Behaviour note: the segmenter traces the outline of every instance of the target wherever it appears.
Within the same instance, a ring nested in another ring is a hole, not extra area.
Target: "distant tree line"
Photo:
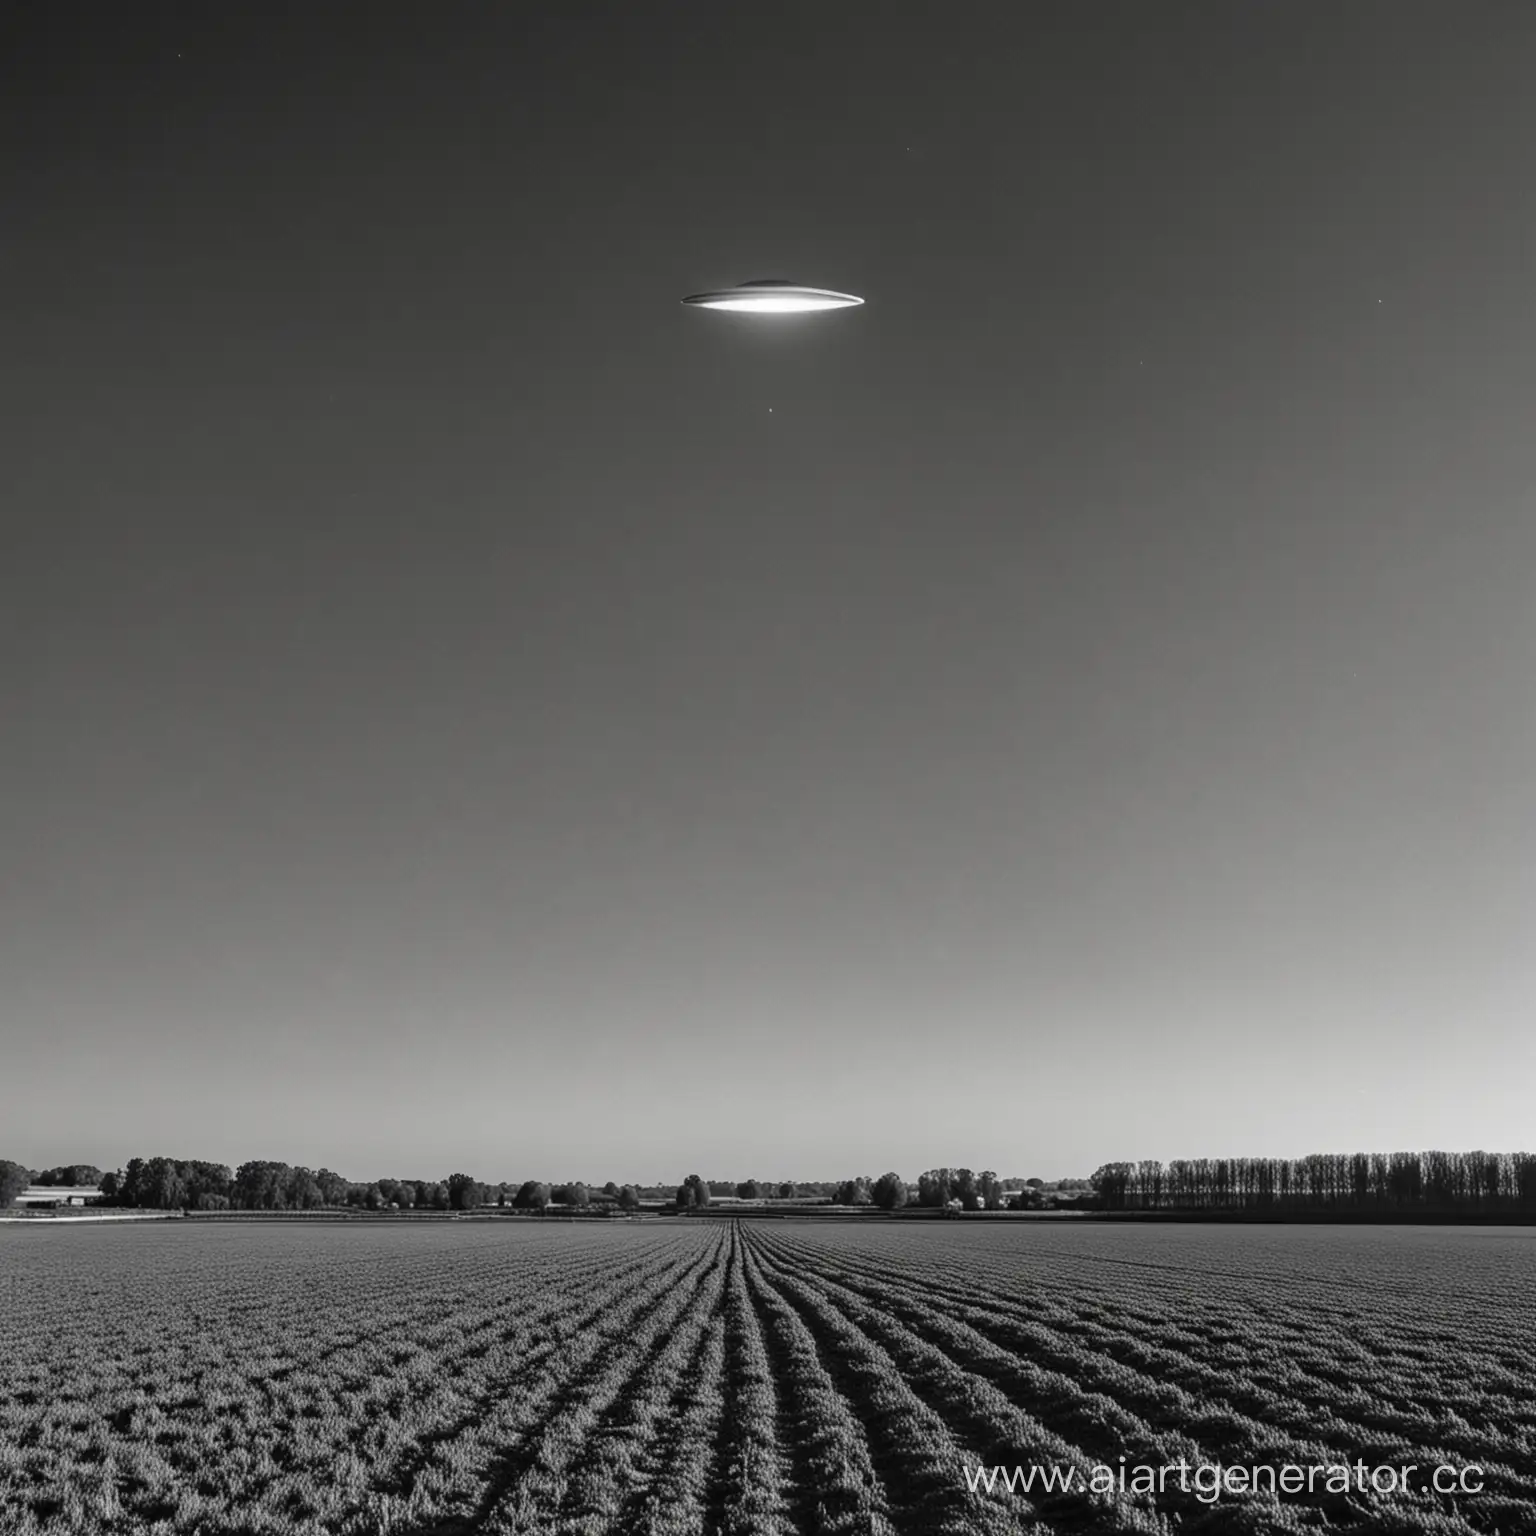
[[[488,1186],[468,1174],[454,1172],[445,1181],[388,1177],[368,1182],[351,1181],[327,1168],[316,1170],[270,1160],[251,1160],[233,1170],[222,1164],[156,1157],[131,1159],[123,1170],[102,1176],[101,1191],[109,1203],[145,1209],[300,1211],[330,1208],[454,1210],[468,1210],[499,1198],[505,1204],[511,1186]]]
[[[693,1204],[699,1203],[696,1196],[699,1192],[708,1197],[734,1197],[741,1200],[791,1200],[811,1198],[833,1199],[847,1181],[819,1181],[801,1182],[752,1178],[740,1181],[722,1180],[705,1180],[694,1173],[685,1182],[694,1193]]]
[[[1100,1205],[1106,1210],[1214,1211],[1320,1211],[1336,1213],[1536,1214],[1536,1153],[1430,1152],[1315,1154],[1296,1159],[1228,1158],[1104,1163],[1090,1180]]]
[[[837,1206],[870,1207],[891,1211],[912,1204],[925,1207],[993,1210],[1043,1207],[1064,1198],[1069,1203],[1091,1193],[1089,1180],[1064,1180],[1048,1188],[1041,1179],[1001,1179],[995,1172],[945,1167],[924,1172],[913,1187],[892,1170],[876,1178],[865,1175],[837,1182],[774,1185],[751,1179],[734,1185],[720,1181],[706,1181],[694,1173],[675,1192],[674,1203],[679,1210],[703,1209],[725,1194],[744,1200],[822,1198]]]
[[[30,1184],[100,1189],[104,1203],[131,1208],[177,1210],[305,1211],[338,1208],[370,1210],[466,1210],[491,1205],[538,1213],[552,1207],[581,1211],[596,1207],[634,1212],[644,1204],[671,1204],[676,1210],[703,1210],[714,1200],[823,1200],[836,1204],[894,1210],[910,1204],[984,1209],[1038,1201],[1039,1180],[1000,1179],[990,1170],[977,1175],[967,1168],[929,1170],[914,1187],[893,1172],[838,1181],[706,1180],[695,1172],[675,1188],[607,1182],[599,1191],[580,1181],[552,1184],[538,1180],[490,1185],[458,1172],[443,1180],[392,1178],[355,1182],[331,1170],[256,1159],[233,1169],[217,1162],[159,1157],[133,1158],[121,1169],[105,1173],[90,1165],[69,1165],[39,1172],[12,1163],[14,1192],[0,1195],[2,1205]]]
[[[929,1170],[919,1177],[915,1201],[919,1206],[942,1207],[958,1202],[964,1210],[1003,1209],[1007,1202],[1002,1182],[994,1171],[986,1170],[978,1174],[966,1167]]]
[[[45,1170],[31,1170],[29,1176],[31,1184],[42,1187],[94,1188],[98,1186],[102,1177],[102,1171],[93,1165],[67,1165]]]
[[[234,1168],[207,1161],[136,1157],[113,1173],[80,1163],[40,1171],[0,1158],[0,1206],[9,1205],[26,1187],[99,1188],[105,1203],[144,1209],[298,1211],[326,1209],[463,1211],[493,1205],[525,1211],[602,1209],[628,1211],[670,1202],[679,1211],[707,1209],[714,1200],[822,1199],[844,1206],[897,1210],[905,1206],[975,1210],[1024,1209],[1087,1203],[1109,1211],[1374,1214],[1536,1215],[1536,1153],[1430,1152],[1316,1154],[1296,1159],[1228,1158],[1105,1163],[1087,1180],[1000,1179],[994,1171],[944,1167],[925,1171],[912,1186],[895,1173],[825,1182],[706,1180],[692,1173],[676,1189],[609,1182],[597,1191],[580,1182],[485,1183],[459,1171],[442,1180],[394,1178],[357,1182],[331,1171],[256,1159]]]
[[[462,1211],[492,1205],[539,1212],[553,1204],[582,1210],[596,1201],[625,1210],[639,1209],[643,1193],[635,1186],[609,1182],[595,1196],[583,1182],[550,1185],[533,1179],[521,1183],[486,1183],[459,1171],[442,1180],[385,1177],[371,1181],[354,1181],[326,1168],[316,1170],[271,1160],[251,1160],[234,1169],[217,1162],[158,1157],[130,1159],[123,1168],[105,1173],[89,1165],[74,1165],[39,1172],[0,1159],[0,1206],[10,1204],[28,1185],[99,1188],[104,1204],[138,1209],[219,1211],[224,1210],[288,1212],[329,1209]]]
[[[868,1204],[869,1178],[855,1180],[797,1183],[793,1181],[776,1181],[751,1178],[742,1181],[706,1180],[696,1173],[688,1176],[673,1192],[672,1202],[678,1210],[704,1209],[719,1198],[753,1201],[820,1199],[842,1204],[851,1203]]]

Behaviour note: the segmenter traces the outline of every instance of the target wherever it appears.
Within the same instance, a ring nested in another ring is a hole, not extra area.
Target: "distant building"
[[[99,1187],[41,1186],[34,1185],[25,1189],[15,1197],[14,1206],[37,1209],[82,1206],[98,1201],[101,1194]]]

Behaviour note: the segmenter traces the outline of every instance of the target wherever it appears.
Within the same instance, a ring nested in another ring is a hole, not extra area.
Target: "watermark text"
[[[1089,1468],[1051,1464],[1003,1466],[968,1465],[964,1471],[969,1492],[977,1493],[1167,1494],[1170,1490],[1193,1495],[1200,1502],[1213,1503],[1225,1496],[1270,1495],[1359,1494],[1393,1495],[1430,1490],[1442,1495],[1477,1494],[1483,1489],[1483,1469],[1477,1465],[1368,1465],[1362,1460],[1351,1463],[1232,1465],[1181,1460],[1162,1464],[1127,1464],[1123,1457],[1118,1465],[1096,1464]]]

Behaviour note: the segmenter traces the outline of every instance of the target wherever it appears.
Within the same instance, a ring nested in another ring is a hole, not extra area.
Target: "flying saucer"
[[[864,301],[861,297],[835,291],[798,285],[781,279],[764,279],[743,283],[733,288],[690,295],[682,299],[683,304],[698,307],[761,314],[780,314],[830,310],[861,305]]]

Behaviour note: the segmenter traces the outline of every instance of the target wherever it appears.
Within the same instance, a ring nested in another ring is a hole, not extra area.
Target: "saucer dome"
[[[696,307],[762,314],[801,313],[858,306],[864,302],[861,297],[831,290],[804,286],[778,279],[763,279],[746,282],[731,288],[690,295],[682,299],[682,303]]]

